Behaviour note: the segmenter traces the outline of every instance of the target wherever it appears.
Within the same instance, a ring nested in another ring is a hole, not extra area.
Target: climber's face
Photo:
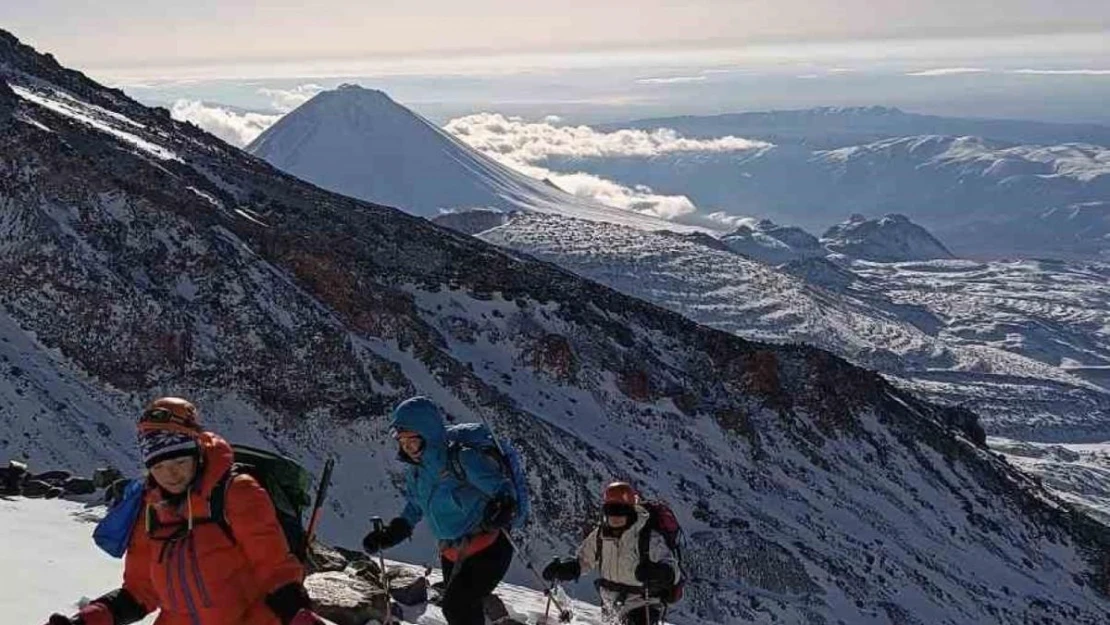
[[[185,492],[195,477],[197,462],[195,457],[189,456],[169,459],[155,464],[150,468],[150,472],[155,481],[162,489],[171,494],[179,494]]]
[[[406,455],[414,462],[419,462],[422,456],[424,445],[424,441],[422,437],[415,432],[403,430],[397,433],[396,437],[401,451]]]

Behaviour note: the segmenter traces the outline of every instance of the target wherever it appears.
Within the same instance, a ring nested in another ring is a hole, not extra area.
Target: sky
[[[197,0],[170,3],[145,0],[102,0],[93,4],[68,0],[0,3],[0,24],[36,47],[50,50],[66,64],[106,74],[154,70],[170,76],[189,68],[297,61],[448,57],[647,49],[734,48],[757,44],[873,39],[972,38],[1039,34],[1086,33],[1110,30],[1110,3],[1091,0],[761,0],[563,0],[557,3],[501,0],[317,1]]]
[[[485,119],[556,137],[567,126],[658,117],[834,106],[890,106],[925,114],[1110,124],[1110,2],[1089,0],[563,0],[557,3],[514,0],[309,1],[195,0],[174,3],[128,0],[81,3],[72,0],[0,1],[0,26],[29,44],[148,105],[162,106],[233,144],[244,146],[283,115],[323,90],[350,82],[377,89],[436,123],[459,129]],[[651,202],[683,215],[694,209],[688,200],[620,186],[592,176],[561,180],[562,184],[614,204]],[[533,175],[545,175],[534,160],[517,154],[508,164]],[[589,134],[592,143],[603,144],[611,139]]]

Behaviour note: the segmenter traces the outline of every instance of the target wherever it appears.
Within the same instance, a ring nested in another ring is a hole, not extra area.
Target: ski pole
[[[390,583],[385,564],[384,555],[384,548],[379,549],[379,565],[382,584],[385,591],[386,603],[386,612],[384,625],[392,625],[392,603]],[[383,521],[381,517],[374,516],[371,520],[375,532],[380,536],[383,531]]]
[[[305,559],[307,559],[310,549],[322,512],[323,503],[330,486],[331,478],[335,463],[334,459],[329,458],[325,464],[317,490],[309,524],[306,531],[304,544],[300,555]]]
[[[546,604],[543,620],[544,625],[547,625],[549,618],[550,611],[552,603],[552,598],[550,594],[548,594]]]

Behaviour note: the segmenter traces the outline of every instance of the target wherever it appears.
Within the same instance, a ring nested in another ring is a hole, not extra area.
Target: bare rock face
[[[309,575],[305,581],[305,586],[313,602],[314,610],[321,616],[339,625],[363,625],[370,620],[384,622],[387,606],[386,596],[384,590],[368,581],[347,575],[341,572],[332,571]]]

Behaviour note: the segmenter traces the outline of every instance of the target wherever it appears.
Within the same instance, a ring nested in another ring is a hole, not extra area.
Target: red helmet
[[[639,499],[638,493],[631,485],[625,482],[613,482],[606,486],[603,491],[602,499],[604,504],[612,504],[635,505]]]
[[[184,399],[176,397],[163,397],[154,400],[145,408],[139,421],[139,431],[162,430],[169,430],[192,434],[199,433],[201,429],[197,419],[197,409],[192,403]]]

